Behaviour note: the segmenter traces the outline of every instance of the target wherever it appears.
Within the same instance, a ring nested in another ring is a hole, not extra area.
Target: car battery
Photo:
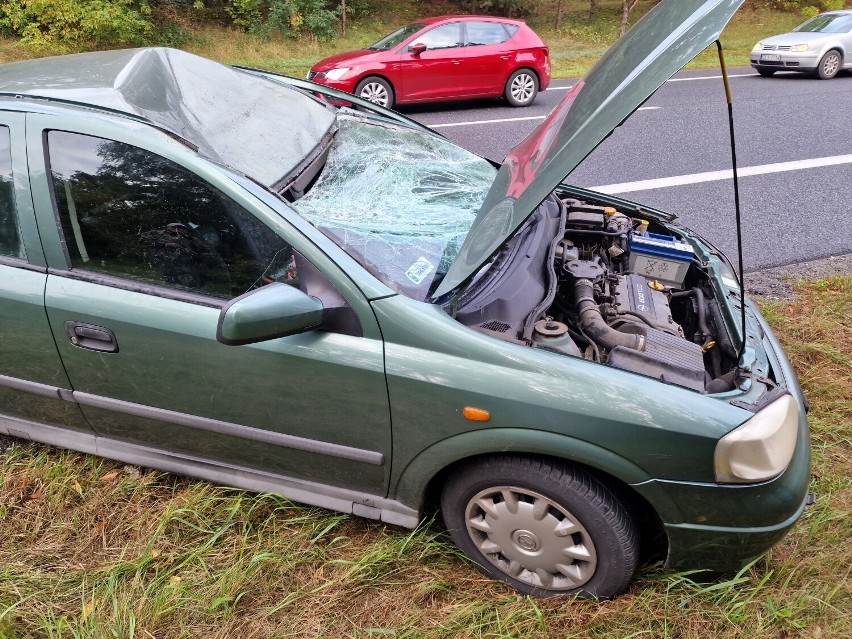
[[[649,233],[642,235],[633,234],[630,239],[628,265],[630,271],[650,279],[658,280],[664,284],[677,288],[681,288],[689,266],[694,257],[694,250],[690,245],[679,241],[673,236]]]

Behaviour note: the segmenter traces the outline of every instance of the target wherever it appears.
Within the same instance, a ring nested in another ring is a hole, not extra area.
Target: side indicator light
[[[490,412],[484,409],[468,406],[463,409],[463,416],[468,420],[480,422],[485,422],[490,420]]]

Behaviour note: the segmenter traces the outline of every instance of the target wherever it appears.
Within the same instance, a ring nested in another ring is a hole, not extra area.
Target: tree
[[[622,16],[620,30],[620,35],[623,36],[627,30],[627,26],[630,14],[636,6],[640,0],[622,0]]]

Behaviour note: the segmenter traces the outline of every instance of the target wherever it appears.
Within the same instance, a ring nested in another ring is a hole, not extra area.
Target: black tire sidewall
[[[465,468],[451,477],[445,486],[441,502],[444,521],[456,544],[488,576],[508,584],[523,593],[542,597],[572,594],[597,598],[609,598],[623,592],[634,572],[638,555],[638,533],[631,517],[618,498],[603,484],[581,469],[522,458],[508,457],[484,461]],[[550,590],[531,586],[504,573],[480,552],[467,531],[465,520],[465,510],[471,498],[479,492],[497,486],[511,486],[539,493],[560,504],[582,524],[594,543],[597,560],[595,572],[590,580],[575,590]],[[589,499],[590,495],[603,497],[606,506],[600,509]],[[620,522],[628,522],[626,532],[615,532]]]

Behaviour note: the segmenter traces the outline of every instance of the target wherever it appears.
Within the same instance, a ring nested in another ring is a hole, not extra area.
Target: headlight
[[[767,480],[777,476],[786,469],[792,458],[796,445],[798,430],[799,408],[792,396],[785,395],[761,410],[743,424],[720,439],[715,449],[714,462],[716,481],[722,483],[753,483]]]
[[[325,78],[330,80],[335,81],[339,79],[351,69],[343,67],[345,68],[337,68],[329,70],[324,73]]]
[[[809,44],[796,44],[798,45],[793,45],[790,47],[790,51],[797,52],[807,51],[810,47],[809,48]]]
[[[763,46],[763,42],[759,42],[753,47],[752,51],[757,51],[762,50]]]

